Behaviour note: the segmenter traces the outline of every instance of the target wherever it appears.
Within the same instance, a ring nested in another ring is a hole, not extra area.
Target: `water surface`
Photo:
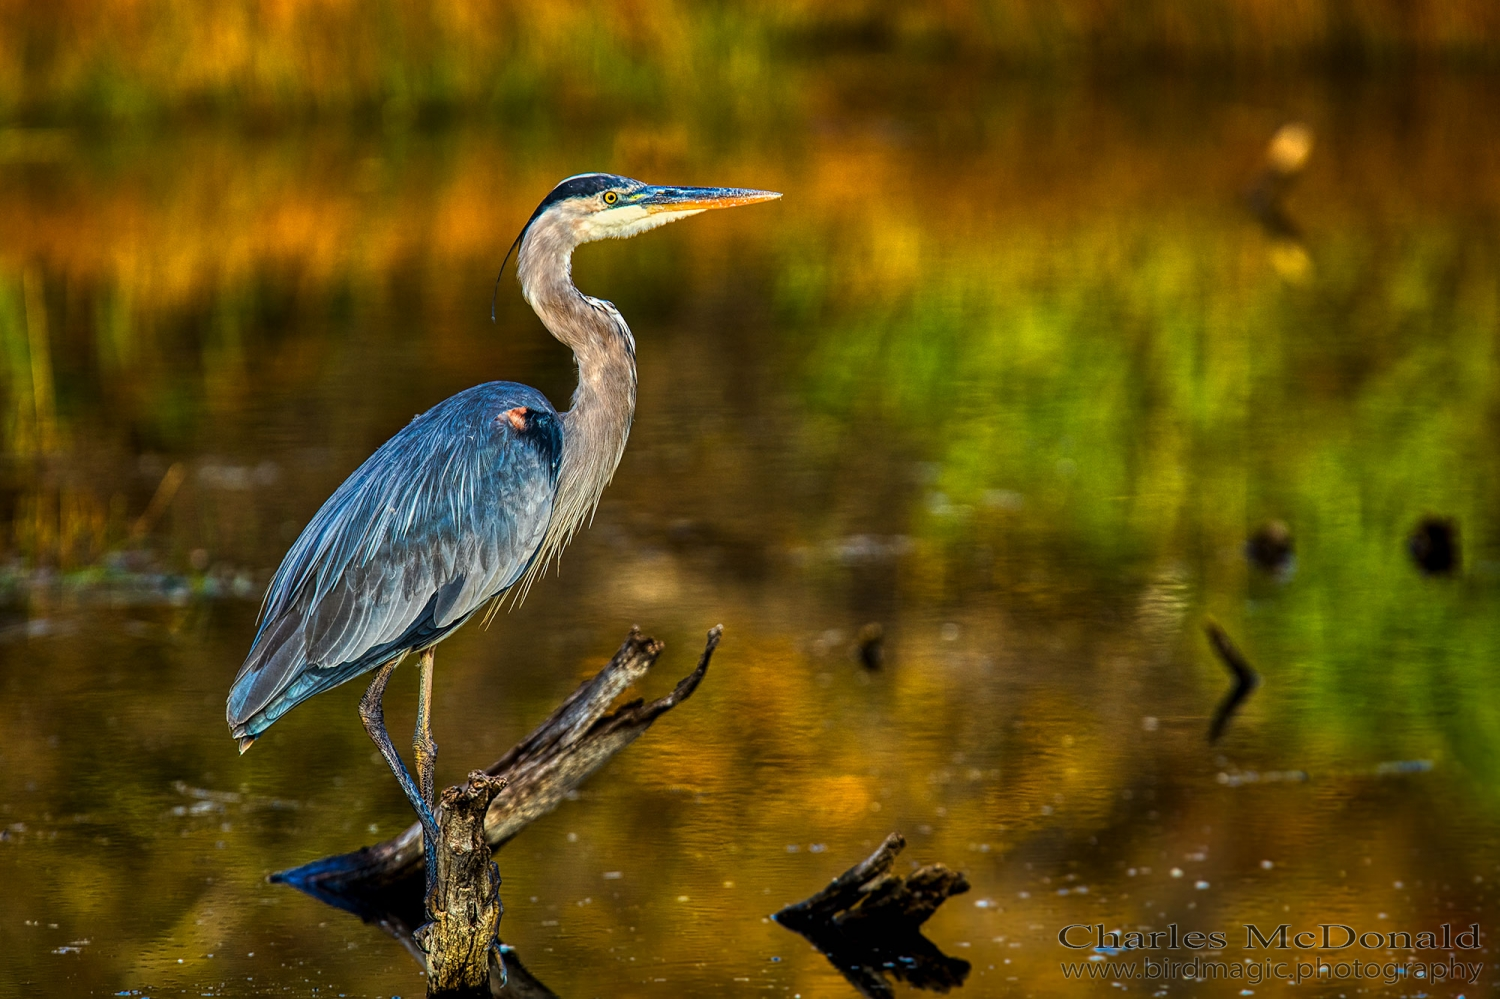
[[[853,995],[834,967],[765,915],[814,891],[896,829],[911,841],[905,859],[961,867],[974,885],[931,920],[927,935],[972,966],[965,995],[1059,995],[1060,927],[1236,929],[1246,922],[1414,930],[1487,921],[1495,901],[1500,723],[1500,494],[1495,86],[1488,77],[1027,82],[855,58],[789,73],[800,100],[710,116],[532,124],[168,126],[0,143],[0,303],[5,607],[0,622],[0,983],[18,995],[419,995],[417,966],[381,931],[264,880],[267,873],[392,835],[411,817],[356,719],[357,683],[300,706],[241,759],[223,727],[223,698],[252,636],[260,592],[292,538],[344,476],[415,413],[482,379],[513,378],[567,404],[572,364],[504,280],[494,326],[486,302],[499,259],[536,202],[563,175],[601,167],[654,180],[777,188],[785,200],[579,251],[579,286],[620,305],[639,341],[640,409],[628,452],[593,524],[523,606],[440,647],[435,714],[441,779],[489,762],[532,728],[638,624],[670,644],[647,695],[689,671],[708,627],[723,622],[726,640],[700,692],[502,852],[506,940],[558,996]],[[1301,240],[1270,234],[1244,207],[1270,133],[1294,117],[1318,136],[1306,175],[1285,204]],[[1205,737],[1228,680],[1201,633],[1208,616],[1222,623],[1265,678],[1216,746]],[[1463,563],[1447,578],[1417,572],[1404,539],[1427,514],[1457,519]],[[1271,519],[1289,525],[1296,564],[1276,577],[1245,562],[1244,539]],[[415,695],[403,669],[387,702],[394,728],[408,725]],[[855,655],[859,631],[881,624],[885,661],[871,671]],[[1238,987],[1177,982],[1150,992],[1239,995]]]

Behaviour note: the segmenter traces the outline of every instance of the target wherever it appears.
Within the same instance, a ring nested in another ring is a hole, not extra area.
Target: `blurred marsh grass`
[[[1492,411],[1495,244],[1481,221],[1500,204],[1496,174],[1483,171],[1485,82],[1436,80],[1410,91],[1413,127],[1395,144],[1382,119],[1361,112],[1388,93],[1311,89],[1298,98],[1325,136],[1320,165],[1292,201],[1308,231],[1312,279],[1288,283],[1268,240],[1236,201],[1275,119],[1237,105],[1194,106],[1161,89],[1164,123],[1133,133],[1138,94],[1064,88],[1018,117],[1003,87],[979,112],[952,98],[929,121],[892,124],[856,104],[780,145],[741,137],[720,148],[673,124],[653,133],[624,122],[589,140],[590,154],[626,172],[696,176],[785,188],[797,209],[770,231],[738,218],[684,237],[697,252],[681,258],[670,240],[636,246],[627,307],[647,310],[679,269],[702,281],[743,244],[775,270],[770,293],[787,365],[808,414],[807,454],[834,456],[865,421],[902,428],[907,451],[942,470],[915,521],[935,538],[969,539],[975,524],[1025,524],[1003,544],[1045,544],[1105,566],[1126,567],[1205,531],[1218,538],[1241,532],[1256,490],[1269,506],[1346,494],[1381,496],[1379,530],[1398,530],[1411,505],[1477,513],[1486,421]],[[296,131],[263,143],[232,129],[194,129],[148,145],[116,138],[84,143],[58,164],[13,164],[0,173],[0,313],[7,452],[15,463],[50,457],[52,482],[69,454],[98,469],[96,448],[177,456],[195,448],[234,451],[256,406],[310,392],[355,341],[375,334],[455,357],[479,333],[461,322],[535,194],[582,159],[572,150],[540,160],[522,138],[467,126],[413,138],[351,129]],[[61,558],[62,536],[85,538],[94,552],[145,507],[167,465],[131,475],[130,489],[47,506],[90,511],[74,529],[14,529],[11,548],[29,560]],[[211,519],[225,537],[178,539],[179,557],[204,546],[262,566],[284,539],[265,534],[254,505]],[[368,404],[326,399],[332,429],[354,448],[369,446]],[[501,294],[502,328],[536,328],[514,295]],[[867,77],[820,81],[844,102],[866,92]],[[404,319],[414,294],[439,318],[424,325]],[[1019,514],[995,506],[1002,493],[1027,497]],[[78,474],[63,477],[78,497],[97,487]],[[951,88],[942,74],[922,82],[934,96]],[[1374,447],[1402,459],[1371,464],[1362,457]],[[841,525],[805,523],[794,530],[818,536]],[[607,279],[623,258],[598,251]],[[920,151],[934,141],[948,150],[940,162]],[[1483,528],[1465,535],[1481,549],[1492,541]],[[203,492],[192,475],[180,503]]]
[[[1450,731],[1465,762],[1487,769],[1485,753],[1500,752],[1500,725],[1490,709],[1500,691],[1471,666],[1500,653],[1500,635],[1485,609],[1500,573],[1493,510],[1500,497],[1495,431],[1500,405],[1496,336],[1500,323],[1500,246],[1483,224],[1443,223],[1389,242],[1370,232],[1344,234],[1337,248],[1322,247],[1318,279],[1309,287],[1287,286],[1264,255],[1245,252],[1261,238],[1238,227],[1177,227],[1142,218],[1128,229],[1085,227],[1062,238],[1069,263],[1058,267],[1054,232],[1009,232],[1004,242],[973,249],[903,292],[839,309],[840,320],[822,325],[806,371],[812,410],[832,414],[833,427],[906,426],[927,441],[935,472],[912,516],[915,586],[959,600],[968,590],[998,587],[1048,616],[1148,589],[1161,574],[1197,581],[1201,609],[1232,615],[1283,679],[1291,669],[1305,686],[1296,704],[1279,705],[1286,738],[1380,744],[1388,699],[1463,716]],[[1464,542],[1475,562],[1472,578],[1445,585],[1420,576],[1401,543],[1419,516],[1441,510],[1474,527]],[[1240,546],[1256,525],[1276,516],[1297,524],[1299,574],[1283,586],[1255,585]],[[810,335],[821,324],[802,324],[787,335]],[[1434,667],[1434,654],[1469,663]]]
[[[780,60],[856,50],[961,58],[970,62],[1070,71],[1088,65],[1253,67],[1258,66],[1387,66],[1413,62],[1494,65],[1500,16],[1486,0],[1370,0],[1366,2],[1247,0],[1115,4],[1076,0],[956,0],[925,4],[848,0],[833,4],[786,0],[697,3],[690,0],[471,4],[455,0],[318,0],[202,2],[191,0],[108,0],[46,4],[6,0],[0,4],[0,116],[128,118],[170,111],[223,110],[279,114],[366,110],[396,121],[435,110],[478,107],[536,119],[582,108],[647,110],[687,101],[708,118],[745,111],[768,100],[800,105],[806,97],[782,86]]]

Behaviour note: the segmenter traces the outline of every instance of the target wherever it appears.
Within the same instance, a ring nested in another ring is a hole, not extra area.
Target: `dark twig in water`
[[[1427,515],[1418,523],[1408,539],[1408,550],[1419,569],[1427,575],[1440,576],[1453,574],[1460,566],[1460,551],[1457,520]]]
[[[711,630],[696,669],[665,696],[649,702],[637,699],[609,711],[617,696],[644,677],[663,651],[663,644],[634,629],[607,666],[581,686],[530,735],[483,772],[485,779],[498,778],[506,788],[487,803],[482,826],[484,841],[493,849],[502,846],[533,821],[552,810],[602,765],[641,735],[661,715],[691,696],[703,678],[722,634],[721,625]],[[425,963],[425,957],[413,940],[413,933],[423,922],[424,859],[420,824],[414,824],[395,837],[351,853],[326,858],[271,875],[270,881],[287,884],[383,928]],[[540,997],[552,994],[518,969],[510,957],[510,984],[495,995]],[[472,775],[470,784],[444,792],[444,820],[450,795],[470,793],[477,785]],[[483,884],[470,886],[476,897],[483,894]],[[501,980],[497,969],[491,983]]]
[[[945,955],[918,931],[947,898],[969,891],[970,886],[964,875],[938,863],[918,868],[904,879],[890,872],[896,857],[907,846],[903,837],[893,832],[872,855],[831,881],[828,886],[803,901],[786,906],[771,917],[809,940],[864,997],[880,999],[894,995],[888,975],[918,988],[941,992],[962,985],[971,968],[968,962]]]
[[[1234,677],[1235,683],[1217,707],[1209,729],[1208,740],[1210,744],[1217,742],[1226,728],[1229,721],[1238,708],[1259,685],[1260,679],[1258,674],[1216,622],[1208,619],[1203,626],[1210,642],[1224,664]]]
[[[884,633],[882,625],[877,622],[871,622],[861,628],[857,637],[859,659],[866,669],[875,670],[880,668],[884,660],[884,650],[883,645]]]
[[[1284,205],[1285,198],[1305,168],[1314,142],[1312,131],[1303,124],[1291,122],[1278,129],[1267,146],[1265,164],[1246,194],[1247,203],[1270,236],[1301,244],[1301,231],[1286,212]]]
[[[1262,525],[1247,539],[1245,550],[1247,558],[1255,565],[1269,573],[1284,578],[1290,574],[1294,556],[1294,540],[1287,524],[1279,520],[1272,520]]]

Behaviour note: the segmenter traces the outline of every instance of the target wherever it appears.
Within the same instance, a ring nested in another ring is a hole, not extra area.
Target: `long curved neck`
[[[518,255],[518,268],[523,294],[552,335],[573,351],[580,379],[569,410],[561,414],[563,429],[563,453],[552,518],[534,569],[540,572],[591,515],[623,455],[635,407],[637,385],[633,337],[618,311],[611,304],[583,295],[571,280],[571,253],[578,241],[565,223],[539,219],[528,230]]]

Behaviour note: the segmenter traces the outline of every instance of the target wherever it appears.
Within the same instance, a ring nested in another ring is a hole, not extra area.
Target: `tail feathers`
[[[238,741],[241,754],[287,711],[318,693],[341,684],[411,650],[433,645],[467,620],[467,614],[444,626],[436,626],[433,616],[437,597],[435,593],[415,623],[396,639],[367,650],[353,660],[334,665],[311,662],[300,610],[294,609],[265,628],[231,688],[226,707],[226,717],[232,737]]]
[[[305,646],[300,626],[300,615],[290,614],[275,623],[258,639],[229,692],[226,707],[226,720],[243,753],[275,718],[260,718],[287,687],[296,680],[299,671],[307,668],[304,658]]]
[[[228,718],[232,735],[239,743],[242,754],[279,718],[294,707],[313,696],[374,668],[392,656],[384,655],[347,663],[333,669],[308,666],[268,696],[260,695],[253,700],[247,698],[240,703],[259,704],[257,708],[239,716],[233,713],[233,700]],[[400,650],[396,655],[404,655],[406,651]]]

